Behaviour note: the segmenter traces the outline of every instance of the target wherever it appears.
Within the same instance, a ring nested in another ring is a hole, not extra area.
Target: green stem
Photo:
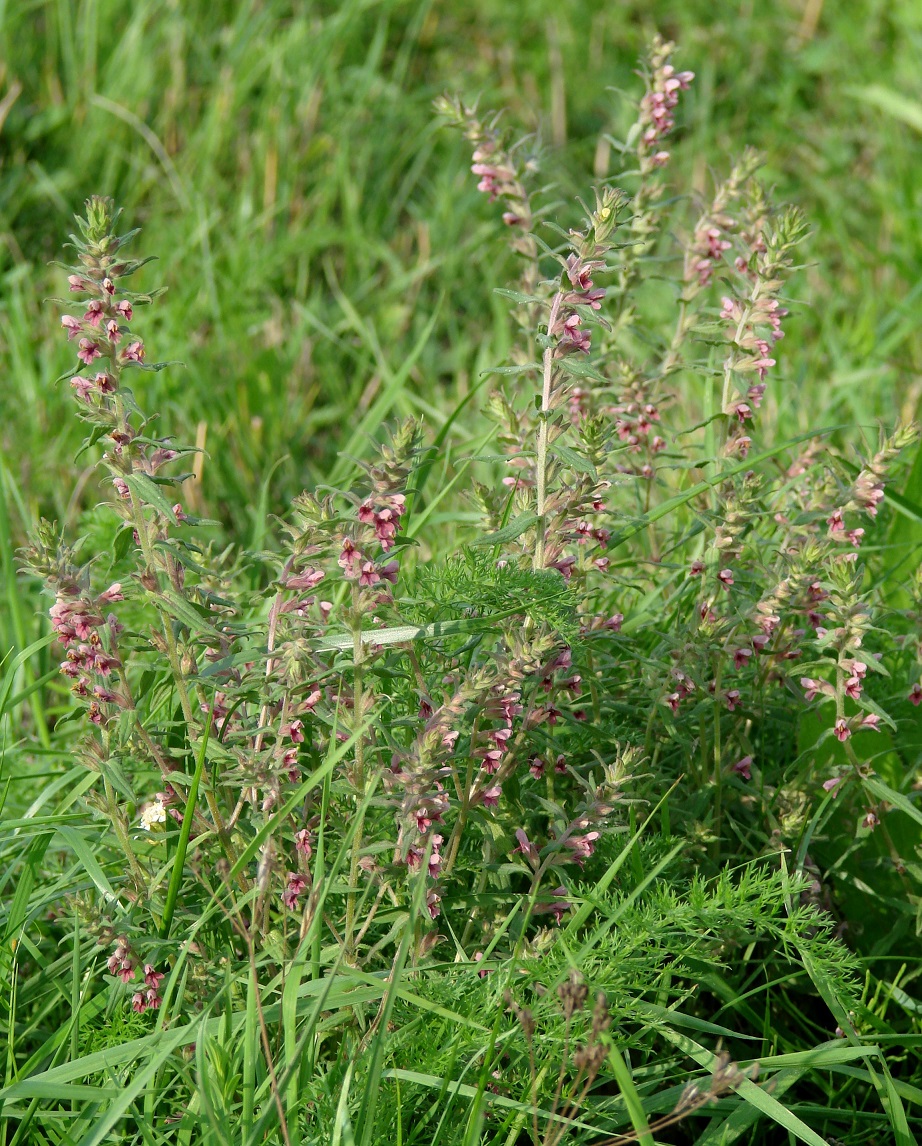
[[[131,872],[137,883],[139,890],[144,890],[147,882],[145,874],[136,857],[127,831],[122,820],[114,790],[107,776],[103,775],[105,794],[110,817],[114,829],[128,861]]]
[[[533,568],[537,570],[543,569],[545,548],[547,489],[547,476],[549,441],[549,423],[553,385],[554,344],[545,348],[543,359],[543,378],[536,465],[536,512],[538,516],[537,532]],[[548,322],[548,337],[555,324],[563,297],[559,290],[553,299]]]
[[[168,939],[180,887],[200,782],[204,771],[206,751],[212,722],[211,717],[214,707],[213,703],[202,739],[194,772],[187,799],[180,831],[161,927],[161,938]]]
[[[360,734],[355,743],[354,782],[358,812],[356,826],[351,850],[349,883],[348,887],[345,929],[345,951],[348,959],[354,957],[353,940],[357,887],[365,813],[364,736]],[[360,612],[358,608],[358,588],[353,586],[353,601],[355,621],[353,627],[353,718],[356,727],[360,727],[363,720],[364,694],[363,650]]]

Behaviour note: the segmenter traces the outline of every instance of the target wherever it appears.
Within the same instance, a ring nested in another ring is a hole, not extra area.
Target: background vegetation
[[[266,1083],[231,1031],[255,1032],[254,990],[248,981],[193,1054],[150,1042],[149,1022],[115,1006],[83,1029],[66,1017],[80,1013],[84,948],[52,950],[36,921],[93,866],[77,831],[80,792],[65,751],[68,728],[47,731],[68,707],[47,642],[47,606],[37,584],[17,576],[14,552],[39,516],[56,519],[94,553],[112,545],[94,469],[78,452],[83,434],[59,377],[71,360],[47,296],[61,293],[60,272],[48,266],[88,194],[112,194],[127,210],[169,291],[145,320],[145,338],[185,368],[145,376],[145,401],[179,437],[206,447],[189,508],[221,523],[214,536],[252,551],[277,544],[273,520],[303,488],[350,476],[345,455],[365,455],[384,419],[415,414],[436,434],[489,367],[505,360],[515,330],[505,301],[491,292],[517,277],[497,213],[473,187],[468,146],[434,119],[431,100],[446,89],[460,91],[538,132],[562,198],[616,169],[604,137],[630,122],[612,87],[625,88],[654,29],[674,39],[697,79],[685,99],[670,181],[707,193],[712,163],[724,169],[749,144],[767,155],[764,177],[778,198],[801,206],[812,228],[767,403],[777,441],[833,426],[832,444],[876,442],[876,422],[916,417],[920,388],[922,293],[922,10],[912,2],[732,4],[472,0],[468,5],[361,0],[336,4],[154,0],[115,7],[87,0],[36,0],[0,5],[0,436],[4,778],[1,1020],[8,1032],[4,1085],[89,1055],[79,1074],[7,1095],[6,1142],[173,1141],[170,1126],[154,1120],[154,1077],[173,1052],[210,1109],[200,1141],[261,1141],[262,1129],[244,1100],[243,1134],[222,1125],[222,1110],[236,1127],[239,1080]],[[632,874],[601,908],[609,924],[582,961],[625,1014],[644,990],[648,1007],[676,1006],[697,979],[707,1002],[681,1033],[650,1011],[645,1017],[675,1053],[656,1058],[642,1040],[611,1093],[645,1101],[648,1115],[673,1108],[694,1064],[710,1071],[718,1028],[748,1037],[729,1047],[736,1058],[777,1059],[775,1096],[800,1122],[727,1098],[663,1141],[912,1141],[922,1097],[918,987],[918,837],[910,814],[896,840],[911,882],[897,880],[883,844],[871,858],[853,855],[856,823],[836,822],[814,855],[822,898],[853,956],[821,948],[826,975],[852,981],[879,1055],[816,1047],[833,1037],[836,1023],[803,970],[783,965],[777,907],[781,874],[766,875],[744,895],[717,880],[695,890],[691,866],[679,867],[650,901],[639,895],[672,865],[669,827],[624,862]],[[485,1126],[480,1102],[488,1080],[463,1071],[503,1010],[499,988],[445,975],[443,986],[409,986],[393,1012],[386,1117],[362,1106],[357,1141],[514,1142],[524,1126],[514,1105]],[[348,1111],[363,1080],[343,1048],[326,1061],[322,1025],[356,1003],[357,978],[338,988],[297,1035],[313,1047],[299,1078],[325,1140],[349,1142]],[[903,590],[920,527],[911,511],[922,490],[922,467],[911,458],[898,483],[910,512],[888,516],[876,537],[892,610],[906,606]],[[912,800],[919,731],[901,679],[894,684],[901,766],[887,777]],[[698,936],[744,928],[743,961],[760,965],[712,975]],[[631,929],[683,967],[651,983],[632,980]],[[475,400],[445,438],[446,457],[461,456],[487,432]],[[469,504],[445,502],[433,516],[449,546],[477,520]],[[66,1085],[70,1118],[34,1115]],[[739,840],[740,864],[763,848],[756,832]],[[44,866],[50,839],[60,852],[55,884]],[[801,724],[779,730],[778,741],[816,736]],[[623,1106],[599,1109],[625,1130]],[[18,960],[26,949],[33,978],[21,981]],[[572,951],[553,953],[565,979]]]

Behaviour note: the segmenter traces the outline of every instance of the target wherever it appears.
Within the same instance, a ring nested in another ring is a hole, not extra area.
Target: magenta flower
[[[913,705],[917,707],[922,703],[922,686],[918,681],[912,685],[908,698]]]

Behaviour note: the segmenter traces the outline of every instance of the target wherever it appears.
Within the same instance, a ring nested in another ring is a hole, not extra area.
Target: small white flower
[[[146,805],[142,812],[140,819],[140,825],[145,831],[150,831],[154,824],[161,824],[165,823],[166,817],[166,809],[158,797],[152,802]]]

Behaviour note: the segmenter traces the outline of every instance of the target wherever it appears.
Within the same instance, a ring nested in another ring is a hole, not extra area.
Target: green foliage
[[[5,1143],[522,1145],[604,1141],[912,1143],[922,1122],[917,941],[922,898],[920,464],[912,420],[919,360],[917,18],[906,4],[721,12],[693,4],[459,6],[419,3],[129,5],[109,12],[88,0],[1,6],[0,359],[11,382],[0,398],[0,649],[0,1034],[0,1136]],[[73,321],[101,353],[78,386],[45,296],[63,292],[60,264],[46,269],[81,200],[113,193],[161,263],[122,259],[111,202],[93,198],[69,256],[91,283],[64,306],[100,302],[118,337],[87,316]],[[676,65],[696,70],[669,134],[638,94],[670,94],[667,45],[657,41],[639,84],[630,78],[654,20],[682,42]],[[431,101],[448,86],[510,111],[495,117],[449,95],[436,108],[467,142],[432,122]],[[62,679],[38,579],[52,592],[69,675]],[[136,324],[171,368],[127,354]],[[18,576],[14,551],[42,517],[25,559],[33,578]],[[470,149],[491,197],[476,199]],[[785,341],[769,345],[783,303]]]

